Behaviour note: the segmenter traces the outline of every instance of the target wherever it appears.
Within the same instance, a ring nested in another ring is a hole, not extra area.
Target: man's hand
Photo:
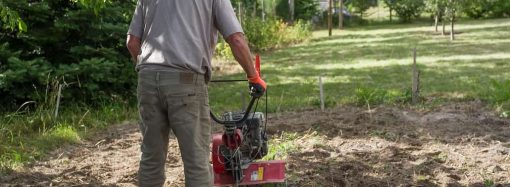
[[[254,77],[248,77],[250,93],[253,97],[258,98],[259,98],[264,95],[264,94],[266,90],[267,86],[264,80],[261,79],[258,75]]]

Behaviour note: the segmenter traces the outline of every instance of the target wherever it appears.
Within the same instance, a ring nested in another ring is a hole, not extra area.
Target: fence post
[[[416,60],[417,58],[417,53],[416,48],[414,48],[413,53],[413,67],[412,88],[412,104],[415,104],[419,102],[420,84],[420,73],[418,69]]]
[[[62,86],[64,85],[60,84],[59,83],[59,87],[57,96],[56,107],[54,115],[55,120],[58,116],[59,108],[61,98]]]
[[[324,111],[325,108],[324,103],[324,95],[323,88],[322,75],[320,75],[319,77],[319,81],[320,97],[320,103],[321,111]]]

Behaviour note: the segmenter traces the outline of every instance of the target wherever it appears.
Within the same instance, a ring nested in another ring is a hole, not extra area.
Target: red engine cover
[[[218,174],[222,174],[225,173],[225,158],[221,155],[220,150],[220,146],[223,145],[223,134],[214,134],[212,140],[212,151],[211,156],[213,168],[214,173]]]
[[[223,136],[223,142],[229,149],[233,150],[239,147],[241,144],[243,140],[243,138],[242,133],[240,129],[235,129],[233,136],[229,137],[228,135],[224,133]]]

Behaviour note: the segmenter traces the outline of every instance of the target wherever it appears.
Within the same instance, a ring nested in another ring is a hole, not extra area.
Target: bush
[[[215,50],[215,57],[221,60],[229,60],[233,59],[233,55],[228,43],[222,38],[221,37],[217,44]]]
[[[292,26],[280,20],[266,20],[265,22],[257,18],[252,19],[243,20],[243,28],[249,43],[251,50],[258,52],[279,47],[301,42],[311,37],[311,24],[308,22],[299,20]],[[220,59],[227,60],[233,59],[233,55],[229,46],[223,39],[220,39],[215,49],[215,57]]]
[[[280,20],[266,20],[265,22],[260,19],[256,18],[245,20],[243,22],[243,27],[245,34],[249,41],[251,49],[257,51],[267,50],[269,49],[291,44],[301,42],[307,39],[311,36],[311,26],[308,22],[304,21],[298,21],[292,26]]]
[[[490,16],[493,17],[499,18],[500,17],[510,17],[510,1],[506,0],[495,0],[493,3],[492,9]]]
[[[472,18],[477,19],[488,16],[492,6],[492,3],[488,0],[465,0],[462,6],[463,6],[463,11],[467,16]]]
[[[87,6],[77,1],[51,1],[35,0],[31,2],[15,0],[2,0],[2,4],[16,10],[27,25],[28,29],[24,32],[18,32],[6,27],[1,27],[0,58],[0,100],[0,110],[13,110],[26,101],[34,101],[41,103],[48,99],[47,92],[54,92],[60,83],[64,85],[64,100],[90,104],[98,104],[116,99],[128,100],[134,97],[136,75],[125,46],[125,33],[135,4],[131,3],[107,1],[99,6]]]
[[[294,9],[294,19],[296,20],[300,20],[309,21],[313,18],[312,17],[320,13],[319,6],[319,2],[315,0],[295,0]],[[277,3],[276,10],[277,16],[285,20],[290,20],[289,9],[289,5],[287,0],[279,0]]]
[[[510,1],[506,0],[465,0],[462,4],[462,11],[468,16],[475,19],[486,18],[494,17],[495,18],[510,16]]]
[[[373,0],[354,0],[356,1],[351,1],[345,5],[351,9],[352,12],[356,12],[359,13],[359,16],[361,20],[362,20],[364,16],[364,12],[366,12],[370,7],[374,7],[377,6],[377,1]]]
[[[399,1],[394,1],[392,4],[393,7],[391,7],[396,13],[403,22],[407,22],[411,21],[412,18],[418,18],[422,12],[425,6],[424,1],[425,0],[397,0]]]

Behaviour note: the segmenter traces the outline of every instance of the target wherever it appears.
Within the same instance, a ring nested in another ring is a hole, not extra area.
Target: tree
[[[423,9],[424,5],[425,7],[424,0],[398,0],[393,3],[394,5],[393,7],[400,19],[404,22],[408,22],[413,18],[419,17]]]
[[[444,20],[443,20],[445,9],[445,0],[427,0],[429,1],[425,1],[426,9],[426,11],[433,14],[434,16],[435,27],[435,31],[438,32],[438,23],[440,20],[443,24],[443,35],[444,33]]]
[[[393,15],[393,11],[395,8],[396,4],[396,0],[384,0],[385,3],[389,9],[390,23],[392,20]]]
[[[295,3],[295,17],[296,19],[305,20],[311,20],[312,17],[320,13],[319,7],[319,3],[317,1],[313,0],[296,0]]]
[[[294,18],[297,20],[302,20],[309,21],[315,15],[319,14],[320,12],[319,7],[319,3],[315,0],[295,0],[294,3]],[[291,17],[289,9],[290,9],[289,2],[288,0],[279,0],[279,1],[276,7],[278,16],[286,20],[291,20]]]
[[[510,17],[510,1],[508,0],[493,0],[492,2],[491,11],[489,16],[492,17]]]
[[[353,0],[349,2],[349,7],[355,12],[359,13],[360,17],[360,19],[363,19],[364,15],[364,11],[365,13],[370,7],[377,6],[377,1],[375,0]]]
[[[480,19],[480,18],[488,16],[488,15],[491,10],[493,5],[493,1],[487,0],[464,0],[463,7],[462,9],[465,14],[470,17],[476,19]]]
[[[343,23],[344,17],[343,13],[344,7],[344,0],[338,0],[339,5],[338,20],[339,29],[341,29],[342,31],[343,27]]]
[[[455,31],[454,27],[456,19],[456,14],[459,12],[457,11],[462,4],[459,0],[446,0],[446,4],[445,2],[446,8],[446,16],[450,21],[451,30],[450,33],[450,40],[452,40],[452,42],[455,38]]]

